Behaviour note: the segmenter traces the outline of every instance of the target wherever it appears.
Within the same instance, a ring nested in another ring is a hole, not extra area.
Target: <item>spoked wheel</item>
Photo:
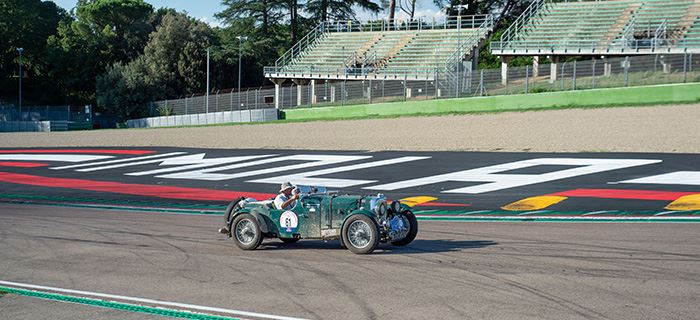
[[[343,226],[342,235],[342,242],[351,252],[358,254],[367,254],[373,252],[376,248],[379,242],[379,230],[375,222],[367,216],[358,214],[349,218]]]
[[[231,228],[232,238],[238,247],[244,250],[252,250],[257,248],[262,241],[262,234],[257,220],[253,215],[245,213],[238,216],[232,221]]]
[[[412,242],[415,238],[417,234],[418,230],[418,225],[417,220],[414,214],[411,211],[407,210],[396,215],[402,219],[404,226],[408,228],[403,238],[390,242],[394,245],[399,246],[403,246],[407,245]]]

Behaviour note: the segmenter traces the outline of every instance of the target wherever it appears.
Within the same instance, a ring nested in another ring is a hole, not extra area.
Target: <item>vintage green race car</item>
[[[264,238],[278,238],[285,243],[294,243],[301,239],[341,240],[341,245],[358,254],[365,254],[373,252],[380,242],[401,246],[405,246],[414,240],[418,231],[417,221],[409,206],[395,200],[388,203],[384,195],[370,196],[342,195],[328,192],[322,188],[299,186],[301,195],[294,208],[287,210],[276,210],[272,200],[264,201],[243,198],[232,201],[226,210],[225,220],[227,228],[222,229],[241,249],[252,250],[258,247]]]

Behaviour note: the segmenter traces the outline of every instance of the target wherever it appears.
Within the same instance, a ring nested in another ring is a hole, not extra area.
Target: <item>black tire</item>
[[[391,244],[398,246],[403,246],[407,245],[413,241],[417,235],[418,231],[418,223],[416,217],[411,211],[407,210],[398,214],[404,217],[408,220],[409,224],[409,231],[405,238],[400,240],[391,242]]]
[[[341,235],[343,244],[352,252],[358,254],[368,254],[374,251],[378,245],[380,240],[379,228],[374,220],[362,214],[357,214],[350,217],[343,226]],[[359,234],[351,237],[350,232],[355,231],[355,228],[359,228]],[[366,241],[365,245],[359,245],[360,243]],[[368,235],[368,239],[361,239],[367,237]]]
[[[246,213],[236,216],[230,226],[230,231],[235,244],[240,248],[244,250],[254,250],[261,244],[263,237],[258,221],[253,215]],[[238,230],[239,226],[247,230]],[[251,236],[251,232],[253,233],[250,240],[246,239]]]
[[[301,239],[297,238],[279,238],[283,243],[288,244],[292,244],[297,242]]]

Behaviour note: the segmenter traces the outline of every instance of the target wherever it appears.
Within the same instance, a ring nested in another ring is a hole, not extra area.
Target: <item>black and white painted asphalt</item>
[[[496,210],[523,199],[552,195],[563,195],[567,200],[547,205],[541,210],[557,212],[619,212],[626,213],[645,212],[662,213],[670,210],[665,208],[679,197],[700,194],[700,155],[692,154],[616,153],[498,153],[476,152],[377,152],[266,150],[247,150],[155,148],[130,149],[153,152],[135,155],[94,154],[42,152],[37,148],[30,154],[22,154],[22,150],[6,150],[0,156],[0,161],[24,161],[43,162],[45,166],[28,168],[0,166],[1,173],[26,175],[25,180],[48,178],[73,179],[78,182],[63,183],[59,186],[21,183],[12,175],[0,180],[3,194],[24,194],[97,199],[165,201],[158,193],[112,192],[80,187],[81,181],[113,182],[129,185],[190,188],[199,190],[236,191],[257,194],[262,197],[275,195],[281,182],[321,185],[348,194],[383,194],[392,199],[428,197],[434,200],[421,204],[420,209],[428,210],[470,212]],[[169,202],[223,204],[228,200],[220,197],[199,197],[195,196],[166,198]],[[700,208],[700,203],[682,207],[687,214],[694,215]]]

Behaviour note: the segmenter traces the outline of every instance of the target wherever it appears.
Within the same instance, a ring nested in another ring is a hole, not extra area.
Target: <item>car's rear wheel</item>
[[[413,241],[417,235],[418,229],[418,225],[417,220],[414,214],[411,211],[407,210],[397,214],[403,221],[404,225],[408,227],[408,231],[405,237],[396,241],[390,242],[394,245],[399,246],[403,246],[407,245]]]
[[[263,238],[257,219],[253,215],[245,213],[235,217],[231,225],[232,238],[238,247],[244,250],[254,250],[259,246]]]
[[[342,231],[342,242],[351,252],[358,254],[367,254],[373,252],[376,248],[379,242],[379,230],[374,220],[364,215],[357,214],[349,218],[344,225]]]

